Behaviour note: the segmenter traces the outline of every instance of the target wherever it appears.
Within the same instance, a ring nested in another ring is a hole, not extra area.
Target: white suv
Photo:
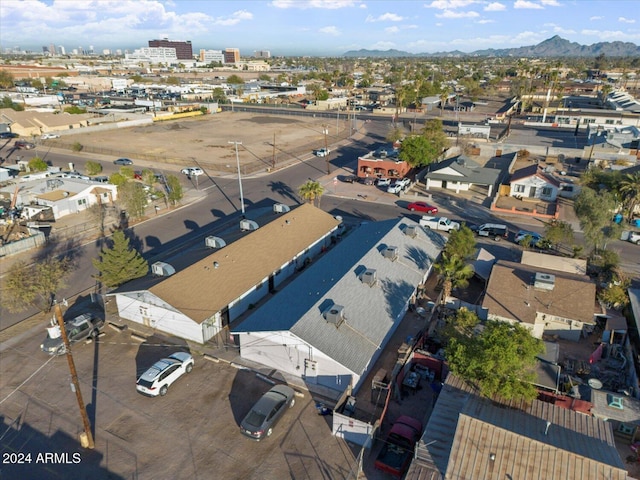
[[[181,174],[182,173],[190,177],[192,176],[196,176],[203,175],[204,173],[202,169],[198,167],[189,167],[181,170]]]
[[[158,361],[138,378],[136,386],[137,391],[142,394],[148,396],[163,396],[167,393],[169,386],[184,374],[192,371],[194,364],[194,359],[188,352],[175,352],[167,357]]]

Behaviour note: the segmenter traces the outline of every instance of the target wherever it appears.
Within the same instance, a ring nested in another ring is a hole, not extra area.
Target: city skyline
[[[99,0],[89,1],[55,0],[3,0],[0,4],[0,46],[3,51],[17,47],[38,52],[51,44],[62,46],[69,52],[76,48],[92,45],[95,52],[137,49],[148,46],[148,41],[165,38],[192,42],[194,55],[201,49],[239,48],[242,55],[250,56],[254,50],[268,50],[274,55],[310,55],[339,56],[350,50],[400,50],[412,53],[431,53],[457,50],[467,52],[490,48],[511,48],[536,44],[555,35],[585,45],[601,42],[621,41],[640,44],[640,21],[636,20],[637,1],[631,0],[598,1],[532,0],[498,1],[486,0],[369,1],[361,0],[283,0],[261,1]]]

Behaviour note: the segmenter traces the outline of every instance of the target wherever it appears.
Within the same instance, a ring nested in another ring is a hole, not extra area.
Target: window
[[[606,119],[608,120],[605,120],[605,124],[610,124],[608,125],[614,124],[614,120],[610,119]]]
[[[542,196],[548,197],[552,195],[552,193],[553,189],[550,187],[546,187],[542,188]]]
[[[514,192],[517,193],[524,193],[525,189],[525,187],[524,185],[516,184],[514,187]]]
[[[79,199],[77,202],[79,206],[86,205],[86,199]]]

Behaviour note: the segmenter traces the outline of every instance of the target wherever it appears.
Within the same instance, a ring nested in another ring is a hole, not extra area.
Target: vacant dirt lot
[[[69,138],[68,142],[78,142],[84,146],[83,151],[133,159],[150,160],[168,164],[187,165],[199,164],[211,171],[236,172],[235,146],[230,142],[242,142],[238,147],[238,157],[245,173],[251,173],[271,167],[274,157],[276,164],[309,154],[313,149],[324,147],[323,123],[326,119],[297,115],[274,115],[238,112],[224,112],[202,117],[157,122],[150,126],[126,128],[100,132],[80,133]],[[342,132],[345,127],[344,121],[332,120],[328,141],[332,143],[337,132]],[[63,145],[64,138],[58,144]]]

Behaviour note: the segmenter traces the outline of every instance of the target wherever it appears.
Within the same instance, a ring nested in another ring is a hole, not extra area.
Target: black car
[[[286,410],[294,406],[295,402],[295,393],[293,389],[285,385],[276,385],[263,395],[241,422],[240,427],[241,433],[254,440],[258,441],[265,437],[271,436],[273,432],[273,428]]]
[[[348,176],[344,176],[340,179],[344,182],[349,183],[354,183],[358,181],[358,176],[356,175],[346,175]]]
[[[126,158],[120,158],[112,162],[116,165],[132,165],[133,163],[130,159]]]
[[[12,132],[1,132],[0,135],[0,139],[6,139],[17,138],[20,136],[16,133]]]

